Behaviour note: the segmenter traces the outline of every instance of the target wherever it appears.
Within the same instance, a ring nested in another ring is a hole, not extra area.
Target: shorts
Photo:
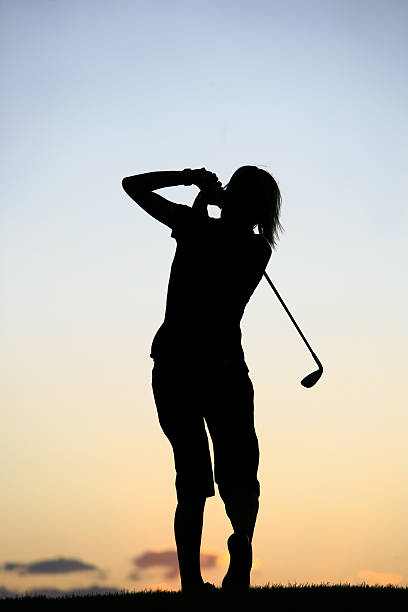
[[[222,500],[234,491],[251,490],[260,496],[260,484],[257,478],[259,462],[259,447],[254,425],[254,389],[247,370],[239,368],[212,371],[210,367],[176,368],[155,361],[152,372],[152,388],[160,426],[172,445],[176,475],[175,483],[178,500],[215,496],[214,478]],[[208,440],[205,423],[212,439],[214,459],[214,476]]]

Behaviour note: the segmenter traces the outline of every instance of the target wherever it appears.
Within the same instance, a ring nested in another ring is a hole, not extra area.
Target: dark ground
[[[358,608],[363,611],[379,606],[390,611],[408,609],[408,587],[352,585],[345,584],[333,585],[310,585],[272,585],[261,587],[251,587],[248,593],[239,595],[232,595],[224,592],[220,589],[213,593],[199,597],[183,594],[179,592],[145,590],[137,592],[124,591],[117,594],[74,596],[59,598],[48,598],[44,596],[28,596],[0,600],[0,610],[38,609],[43,610],[70,610],[87,609],[100,610],[108,607],[111,611],[122,610],[191,610],[208,608],[210,612],[220,609],[224,612],[239,610],[300,610],[306,609],[330,611],[345,606],[353,610]]]

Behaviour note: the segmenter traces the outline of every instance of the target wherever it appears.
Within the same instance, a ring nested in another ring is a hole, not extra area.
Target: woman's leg
[[[203,522],[203,517],[206,498],[201,498],[197,497],[179,501],[176,510],[174,520],[174,529],[179,566],[182,590],[199,586],[203,584],[200,565],[200,552]]]
[[[233,374],[226,374],[221,380],[217,389],[217,395],[205,418],[213,441],[215,468],[215,479],[235,534],[229,538],[228,543],[230,554],[230,567],[223,581],[223,589],[229,583],[237,585],[248,586],[252,564],[252,542],[259,506],[260,484],[257,478],[257,472],[259,464],[259,447],[254,425],[254,391],[252,383],[247,373],[237,372]]]
[[[253,535],[259,507],[259,500],[257,494],[251,490],[242,490],[229,493],[224,495],[224,503],[227,514],[231,522],[234,532],[243,532],[248,535],[250,541],[252,544]]]
[[[244,532],[252,542],[259,506],[260,485],[257,476],[259,461],[259,446],[254,424],[254,392],[252,382],[246,372],[239,372],[234,375],[226,374],[219,382],[213,404],[213,410],[209,410],[205,417],[213,443],[215,466],[215,478],[229,518],[231,522],[234,532]]]
[[[174,528],[182,590],[203,586],[200,565],[200,551],[203,522],[203,516],[206,498],[215,495],[210,450],[204,420],[197,405],[198,400],[194,383],[184,378],[180,380],[180,373],[166,368],[160,368],[155,365],[152,375],[152,386],[160,424],[173,449],[176,474],[177,505],[174,518]]]

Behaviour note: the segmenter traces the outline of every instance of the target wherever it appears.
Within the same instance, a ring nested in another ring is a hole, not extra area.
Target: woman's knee
[[[245,496],[250,497],[254,499],[259,499],[260,495],[260,482],[256,479],[255,481],[246,485],[235,483],[232,484],[228,483],[217,483],[219,492],[221,498],[224,502],[232,498]]]
[[[197,507],[201,507],[205,506],[206,500],[206,496],[205,496],[198,494],[197,495],[187,496],[183,496],[178,499],[178,506],[186,507],[190,508]]]

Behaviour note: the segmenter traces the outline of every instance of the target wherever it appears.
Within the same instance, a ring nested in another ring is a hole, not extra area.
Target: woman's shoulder
[[[260,234],[254,234],[256,247],[255,250],[255,259],[263,270],[265,269],[271,257],[272,253],[272,248],[269,242],[265,237]]]

